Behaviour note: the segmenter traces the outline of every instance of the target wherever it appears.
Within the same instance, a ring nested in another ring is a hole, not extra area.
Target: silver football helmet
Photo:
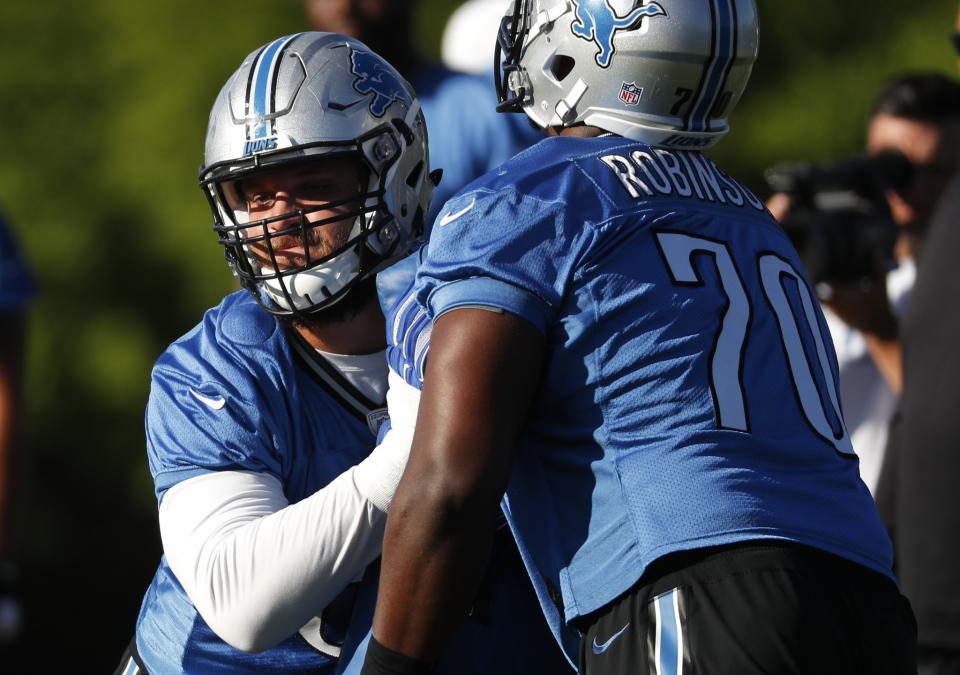
[[[330,33],[311,32],[278,38],[251,53],[223,87],[211,111],[200,183],[209,200],[229,266],[265,309],[280,316],[301,316],[329,308],[358,283],[408,254],[419,242],[437,176],[429,173],[427,128],[414,90],[389,64],[356,39]],[[339,159],[362,163],[366,186],[358,186],[356,198],[307,208],[297,202],[287,214],[252,220],[240,182],[261,172],[297,166],[310,162]],[[314,259],[309,242],[316,240],[316,229],[352,218],[354,223],[345,243]],[[293,238],[303,250],[299,259],[276,253]],[[338,216],[319,219],[318,210],[339,207]]]
[[[663,0],[512,0],[497,38],[495,72],[501,111],[522,110],[541,128],[586,124],[653,145],[699,149],[711,146],[729,130],[727,118],[743,93],[758,51],[757,11],[754,0],[706,0]]]

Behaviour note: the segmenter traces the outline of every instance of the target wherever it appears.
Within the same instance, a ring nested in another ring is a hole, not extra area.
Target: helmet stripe
[[[693,113],[689,128],[696,132],[709,131],[709,116],[721,93],[737,51],[737,36],[734,0],[710,0],[712,22],[714,34],[712,43],[714,47],[713,53],[705,64],[700,88],[692,109]]]
[[[300,33],[276,39],[262,50],[254,66],[253,83],[250,105],[255,121],[255,128],[252,134],[254,138],[265,138],[268,134],[268,121],[262,118],[274,112],[274,101],[273,90],[276,84],[276,75],[282,54],[287,45]]]
[[[694,94],[693,100],[687,111],[684,121],[683,130],[691,130],[695,128],[694,121],[694,116],[695,112],[698,107],[703,95],[706,81],[712,65],[716,58],[717,52],[717,21],[716,0],[706,0],[709,11],[711,31],[710,54],[704,64],[698,84]]]
[[[716,94],[718,99],[724,95],[729,76],[739,54],[739,18],[737,14],[737,0],[729,0],[731,9],[732,41],[732,47],[731,56],[728,61],[724,70],[721,82]],[[726,111],[729,110],[729,103],[721,114],[726,115]],[[715,104],[712,104],[708,111],[713,112]],[[708,122],[708,131],[709,129],[709,120]]]

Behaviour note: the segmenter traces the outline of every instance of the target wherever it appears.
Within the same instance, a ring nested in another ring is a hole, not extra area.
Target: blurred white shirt
[[[839,368],[840,392],[845,419],[854,449],[859,457],[861,477],[871,492],[875,492],[887,441],[889,421],[896,408],[897,398],[872,360],[863,334],[844,323],[829,308],[824,307],[824,314],[834,342]],[[914,261],[907,260],[902,262],[887,275],[887,291],[895,316],[901,319],[906,308],[916,275]]]

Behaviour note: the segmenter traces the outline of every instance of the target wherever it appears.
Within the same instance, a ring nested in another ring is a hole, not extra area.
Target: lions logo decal
[[[572,32],[578,37],[596,43],[600,50],[596,57],[597,65],[607,68],[615,51],[613,40],[618,31],[635,28],[643,18],[667,14],[660,4],[654,2],[635,8],[625,17],[618,17],[608,0],[574,0],[576,19],[572,25]]]
[[[412,105],[412,99],[407,89],[394,71],[384,67],[370,52],[353,50],[351,56],[351,70],[357,77],[353,85],[354,89],[362,95],[373,94],[373,98],[369,105],[370,112],[377,117],[382,117],[393,102],[402,102],[408,106]]]

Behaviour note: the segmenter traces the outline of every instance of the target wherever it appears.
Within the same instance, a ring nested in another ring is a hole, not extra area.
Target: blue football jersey
[[[308,497],[369,454],[375,443],[378,411],[325,364],[311,358],[312,350],[304,341],[263,310],[245,290],[228,296],[219,306],[207,312],[201,324],[170,347],[154,366],[146,418],[148,457],[159,501],[170,487],[186,479],[209,472],[227,470],[266,472],[280,480],[290,504]],[[244,653],[219,640],[197,611],[163,559],[143,602],[137,625],[137,647],[150,673],[209,672],[332,672],[335,659],[297,634],[277,646],[257,654]],[[321,636],[329,645],[342,641],[356,588],[349,588],[323,612],[326,633]]]
[[[542,384],[518,447],[503,507],[548,615],[558,611],[567,622],[598,609],[632,587],[652,561],[673,552],[760,539],[791,541],[829,551],[891,577],[891,545],[864,484],[841,416],[835,357],[821,311],[793,248],[759,199],[698,152],[656,149],[615,136],[586,139],[548,138],[469,186],[446,204],[433,230],[417,276],[417,298],[431,319],[457,307],[484,306],[505,310],[528,320],[545,336],[547,352]],[[414,345],[391,356],[393,368],[417,377],[425,357]]]
[[[22,257],[6,221],[0,215],[0,311],[18,311],[23,309],[33,297],[35,292],[34,280],[29,268]]]

